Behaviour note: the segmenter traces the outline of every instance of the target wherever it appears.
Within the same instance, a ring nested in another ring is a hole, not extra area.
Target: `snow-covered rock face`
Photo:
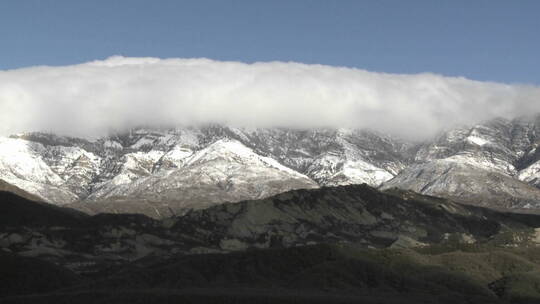
[[[406,166],[408,157],[407,150],[410,146],[402,141],[374,132],[342,129],[336,130],[308,130],[304,131],[281,129],[270,129],[240,130],[236,129],[236,134],[242,134],[237,138],[258,153],[272,158],[289,167],[310,177],[321,185],[341,185],[366,183],[372,186],[376,186],[391,178]]]
[[[321,185],[339,185],[365,183],[376,186],[389,179],[406,166],[405,150],[410,146],[397,140],[373,132],[346,130],[243,129],[219,126],[208,126],[197,128],[160,129],[136,129],[129,132],[91,141],[39,133],[30,133],[3,139],[6,143],[0,158],[3,179],[52,203],[61,204],[76,202],[86,205],[90,202],[135,201],[153,204],[150,210],[156,210],[156,205],[165,202],[175,202],[176,207],[182,206],[191,208],[229,201],[261,198],[292,189],[317,187]],[[112,208],[107,211],[128,211],[124,206]]]
[[[77,147],[51,146],[45,146],[41,144],[20,139],[0,138],[0,179],[47,200],[61,204],[73,202],[79,199],[79,195],[84,195],[89,184],[99,171],[100,158],[89,152]]]
[[[308,177],[282,165],[273,159],[261,156],[257,154],[237,141],[225,139],[218,141],[186,158],[183,165],[175,169],[166,170],[141,178],[129,183],[117,184],[106,184],[87,199],[98,203],[87,202],[85,208],[99,209],[103,202],[109,205],[107,210],[120,211],[129,211],[129,201],[136,200],[146,202],[153,205],[152,209],[155,213],[150,216],[161,217],[177,214],[186,209],[197,209],[225,202],[234,202],[243,200],[265,198],[285,191],[302,188],[318,188],[317,184]]]
[[[445,196],[483,206],[511,209],[540,209],[540,162],[540,155],[535,151],[540,141],[540,115],[533,118],[522,118],[511,121],[498,119],[471,127],[463,127],[444,133],[433,141],[420,146],[415,158],[415,163],[404,170],[393,179],[384,183],[383,188],[398,187],[432,195]]]
[[[519,158],[519,153],[524,153],[513,146],[513,140],[512,131],[515,127],[508,121],[495,120],[486,124],[477,125],[471,128],[467,127],[456,129],[445,133],[434,141],[421,147],[414,159],[418,162],[425,162],[437,159],[443,159],[452,158],[457,161],[470,163],[470,165],[484,168],[488,170],[495,170],[510,175],[515,175],[516,171],[514,165]]]
[[[520,171],[519,172],[518,178],[523,181],[540,188],[540,161],[538,161],[524,169]]]
[[[495,174],[502,177],[491,182],[519,181],[538,187],[540,183],[540,135],[540,117],[511,120],[499,119],[469,127],[463,127],[448,131],[431,141],[415,144],[370,131],[342,129],[295,130],[282,128],[250,129],[214,125],[201,127],[138,129],[91,141],[40,133],[31,133],[0,139],[0,178],[49,202],[60,204],[77,202],[85,207],[94,202],[94,211],[129,212],[131,206],[140,205],[130,211],[156,214],[167,208],[167,214],[177,212],[173,208],[193,208],[230,201],[260,198],[292,189],[366,183],[372,186],[394,186],[411,189],[428,194],[457,197],[472,197],[467,191],[492,191],[482,186],[465,188],[455,184],[462,181],[468,170]],[[415,175],[422,171],[431,173],[422,177],[426,182],[413,183]],[[523,198],[534,207],[535,188],[526,188],[534,199]],[[498,189],[509,195],[515,195],[507,188],[497,184]],[[472,174],[478,184],[485,175]]]
[[[449,197],[466,203],[503,210],[514,209],[540,209],[540,189],[534,187],[495,170],[490,170],[453,159],[434,160],[427,163],[413,165],[405,169],[395,178],[385,183],[381,189],[388,189],[394,187],[412,190],[416,192],[438,196]]]

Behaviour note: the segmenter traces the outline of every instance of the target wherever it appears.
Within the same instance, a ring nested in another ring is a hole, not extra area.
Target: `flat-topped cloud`
[[[457,124],[469,124],[497,117],[509,118],[540,112],[540,87],[481,82],[432,74],[401,75],[370,72],[358,69],[286,62],[264,62],[249,64],[238,62],[224,62],[205,59],[180,59],[130,58],[115,56],[105,60],[60,67],[41,66],[0,72],[0,133],[4,135],[27,131],[44,131],[77,136],[96,136],[141,125],[190,125],[212,123],[254,127],[283,127],[306,128],[331,127],[367,128],[415,139],[425,138],[444,128]]]

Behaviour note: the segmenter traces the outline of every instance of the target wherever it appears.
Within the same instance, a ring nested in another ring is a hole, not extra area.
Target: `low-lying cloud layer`
[[[103,135],[112,130],[119,130],[142,125],[189,125],[205,123],[220,123],[238,126],[261,127],[279,126],[301,128],[324,127],[342,127],[369,128],[411,138],[422,138],[455,124],[468,124],[500,116],[509,118],[521,115],[540,112],[540,88],[473,81],[462,78],[451,78],[433,74],[399,75],[369,72],[357,69],[284,62],[271,62],[248,64],[237,62],[222,62],[205,59],[168,59],[112,57],[105,60],[64,67],[34,67],[0,72],[0,134],[5,135],[27,131],[49,131],[62,134],[81,136]]]

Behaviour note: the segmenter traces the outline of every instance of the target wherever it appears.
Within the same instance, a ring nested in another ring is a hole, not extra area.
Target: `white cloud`
[[[303,128],[320,127],[345,127],[370,128],[403,136],[421,138],[454,124],[472,123],[500,116],[509,118],[521,115],[540,112],[540,87],[480,82],[431,74],[401,75],[368,72],[364,70],[287,62],[271,62],[248,64],[237,62],[223,62],[204,59],[180,59],[128,58],[116,56],[105,60],[64,67],[34,67],[15,70],[0,71],[0,133],[5,135],[25,131],[46,131],[79,136],[92,136],[140,125],[186,125],[202,123],[221,123],[242,126],[278,126]]]

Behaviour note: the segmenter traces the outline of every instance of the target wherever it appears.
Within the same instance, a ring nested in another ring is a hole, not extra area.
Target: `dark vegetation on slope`
[[[18,253],[45,258],[56,263],[73,265],[93,263],[98,266],[109,263],[120,264],[138,259],[149,254],[222,252],[259,248],[282,248],[322,243],[347,243],[367,247],[407,247],[448,242],[451,238],[469,242],[486,242],[501,234],[511,234],[540,227],[540,216],[503,213],[481,208],[458,204],[448,200],[395,189],[381,192],[364,184],[308,190],[295,190],[262,200],[227,204],[190,212],[183,216],[160,221],[142,215],[124,214],[103,214],[88,216],[70,212],[66,209],[26,200],[13,194],[0,192],[0,220],[0,247]]]
[[[0,191],[0,228],[31,226],[29,227],[52,226],[78,226],[81,220],[88,218],[88,216],[72,209],[62,208],[49,204],[36,201],[32,201],[11,192]]]
[[[45,261],[33,258],[23,257],[0,251],[0,295],[3,296],[39,293],[48,292],[83,282],[83,278],[69,270]]]
[[[436,253],[429,248],[415,249],[367,249],[343,245],[316,245],[293,248],[254,250],[225,254],[177,255],[166,259],[149,257],[125,266],[122,270],[108,276],[66,285],[64,289],[51,286],[46,294],[11,296],[3,299],[3,303],[144,303],[148,301],[158,303],[374,303],[538,303],[540,299],[540,249],[534,248],[520,249],[508,249],[474,245],[458,245],[435,249]],[[34,289],[35,294],[43,290]]]
[[[0,179],[0,191],[9,192],[10,192],[19,196],[27,199],[33,201],[40,201],[40,199],[36,196],[29,193],[15,186]]]
[[[248,201],[193,211],[182,217],[159,221],[140,215],[103,214],[90,217],[48,205],[29,201],[9,193],[0,193],[0,249],[38,258],[19,257],[13,254],[1,255],[4,265],[32,265],[0,268],[0,277],[11,278],[9,292],[2,293],[4,303],[251,303],[441,303],[540,303],[540,250],[535,248],[535,228],[540,227],[540,216],[502,213],[486,209],[458,204],[447,200],[395,189],[382,192],[364,185],[357,185],[310,190],[296,190],[258,201]],[[412,250],[404,247],[423,246]],[[44,261],[54,262],[64,268]],[[376,247],[388,249],[365,249]]]
[[[366,185],[350,185],[352,186],[329,187],[318,189],[290,191],[267,199],[215,206],[207,209],[190,212],[178,219],[172,230],[194,236],[205,243],[223,247],[224,243],[234,243],[238,248],[261,247],[286,247],[313,243],[336,242],[345,242],[377,247],[400,246],[407,247],[419,242],[429,244],[444,242],[451,235],[463,236],[467,235],[478,241],[486,241],[504,231],[515,231],[530,228],[540,227],[540,216],[497,212],[493,210],[455,203],[449,200],[397,189],[392,189],[382,192]]]

